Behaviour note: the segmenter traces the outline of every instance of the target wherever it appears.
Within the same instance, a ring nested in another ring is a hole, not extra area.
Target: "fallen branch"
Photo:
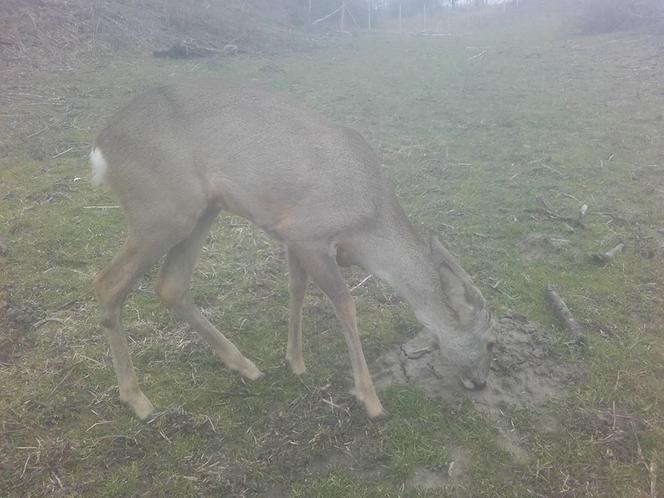
[[[545,299],[547,304],[550,308],[555,316],[572,335],[575,343],[583,343],[585,340],[583,328],[581,326],[574,318],[566,304],[552,286],[547,286],[545,294]]]
[[[539,208],[525,210],[528,212],[535,212],[539,213],[544,214],[550,218],[561,221],[565,223],[571,227],[576,227],[580,228],[585,229],[586,227],[582,220],[582,217],[578,218],[567,217],[561,215],[552,207],[548,203],[543,197],[537,196],[536,201],[542,206]]]
[[[597,253],[592,255],[592,258],[595,263],[600,264],[606,266],[612,262],[618,254],[622,252],[625,246],[622,242],[616,246],[608,251],[604,253]]]

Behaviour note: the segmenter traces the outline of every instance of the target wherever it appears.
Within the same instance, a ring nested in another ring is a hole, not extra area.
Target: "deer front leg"
[[[308,277],[306,272],[291,250],[287,250],[287,254],[289,270],[289,329],[286,358],[293,373],[297,375],[302,375],[305,371],[305,366],[303,356],[302,333],[302,308],[307,285]]]
[[[354,380],[353,394],[364,406],[369,417],[377,417],[384,413],[381,403],[376,394],[375,390],[362,349],[357,327],[355,303],[344,281],[334,257],[327,253],[325,247],[299,245],[291,248],[302,266],[312,279],[330,299],[335,309],[335,313],[341,324],[343,333],[347,344]]]

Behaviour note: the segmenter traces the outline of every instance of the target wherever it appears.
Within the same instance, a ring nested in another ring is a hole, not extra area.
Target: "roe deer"
[[[285,97],[254,88],[236,88],[214,79],[167,84],[140,94],[114,116],[96,140],[90,156],[94,183],[106,183],[119,199],[128,221],[128,237],[122,249],[96,279],[95,284],[119,386],[119,396],[143,420],[155,410],[139,387],[121,324],[121,307],[134,282],[166,253],[156,286],[161,300],[207,340],[226,366],[253,380],[262,374],[198,309],[189,294],[190,277],[211,225],[221,210],[245,217],[286,245],[289,271],[290,317],[286,359],[297,376],[306,371],[302,353],[301,310],[309,276],[331,300],[349,350],[355,395],[371,418],[383,412],[369,373],[358,334],[354,302],[338,267],[358,264],[391,286],[411,305],[417,317],[439,341],[444,360],[458,367],[461,382],[467,389],[483,388],[489,371],[493,341],[493,321],[484,299],[465,271],[435,237],[427,244],[419,239],[403,211],[375,153],[357,132],[331,123]]]

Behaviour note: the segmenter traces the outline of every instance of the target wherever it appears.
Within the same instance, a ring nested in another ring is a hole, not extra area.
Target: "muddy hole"
[[[579,375],[576,368],[561,361],[553,351],[553,332],[521,316],[513,315],[501,318],[496,326],[497,344],[494,350],[494,359],[486,387],[479,391],[468,391],[461,386],[456,372],[453,367],[444,367],[440,358],[440,351],[428,332],[423,332],[407,342],[384,354],[378,361],[377,385],[381,387],[397,384],[410,384],[419,386],[429,397],[448,400],[463,397],[470,398],[478,409],[496,414],[509,407],[536,407],[561,394]]]
[[[525,463],[531,459],[527,434],[522,434],[514,424],[510,414],[512,408],[535,408],[560,395],[579,378],[581,372],[579,367],[565,362],[555,353],[553,332],[539,324],[517,314],[500,318],[495,331],[497,339],[491,371],[485,389],[478,391],[469,391],[463,388],[459,380],[459,372],[452,367],[443,365],[439,349],[428,332],[423,332],[400,346],[394,348],[379,359],[377,367],[376,383],[380,388],[398,384],[408,384],[418,386],[431,398],[449,400],[470,399],[477,409],[487,414],[496,431],[496,445],[501,449],[516,463]],[[412,488],[453,490],[467,478],[464,462],[470,448],[456,448],[452,452],[447,473],[419,467],[407,485]],[[553,427],[558,426],[558,421],[546,420],[546,424]]]

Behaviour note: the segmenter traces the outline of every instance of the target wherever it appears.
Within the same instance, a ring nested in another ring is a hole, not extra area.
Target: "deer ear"
[[[483,309],[486,303],[485,300],[466,271],[459,265],[455,257],[447,250],[436,236],[432,235],[430,239],[430,250],[432,258],[439,272],[442,286],[445,291],[459,303],[465,303],[472,306],[477,311]]]
[[[444,264],[457,274],[461,278],[468,283],[472,283],[470,276],[465,271],[457,262],[455,257],[446,249],[436,235],[431,235],[430,240],[430,250],[435,263],[439,265]]]

